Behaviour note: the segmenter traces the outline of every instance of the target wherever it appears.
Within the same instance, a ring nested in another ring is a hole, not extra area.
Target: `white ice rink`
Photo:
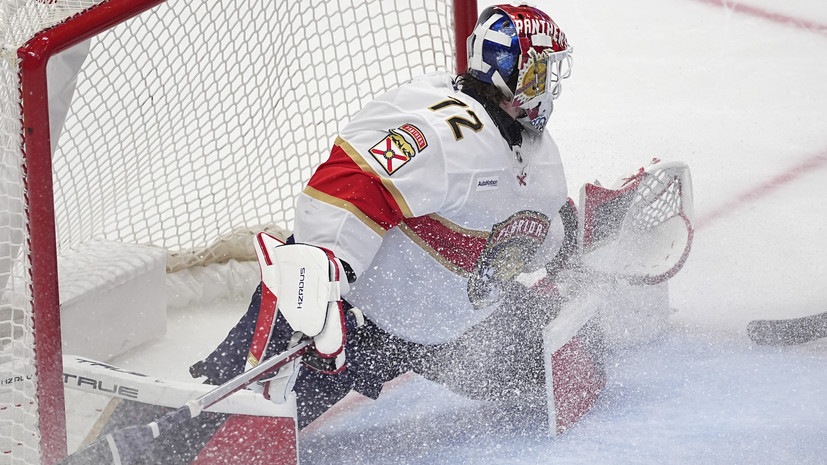
[[[506,419],[493,419],[487,408],[463,400],[415,377],[396,382],[374,403],[352,396],[336,411],[301,434],[300,449],[304,464],[773,464],[827,464],[827,340],[796,347],[772,348],[754,346],[746,337],[745,324],[755,318],[792,317],[827,311],[827,4],[821,0],[749,0],[738,4],[723,0],[637,0],[592,2],[536,0],[537,4],[556,20],[574,46],[574,68],[548,126],[561,148],[573,197],[584,182],[599,179],[607,181],[658,158],[685,161],[692,168],[697,228],[692,252],[682,272],[670,282],[671,306],[677,310],[664,340],[612,354],[607,388],[596,408],[573,429],[561,437],[550,439]],[[193,312],[171,311],[168,337],[112,362],[158,376],[187,379],[186,366],[208,353],[248,304],[244,299]]]

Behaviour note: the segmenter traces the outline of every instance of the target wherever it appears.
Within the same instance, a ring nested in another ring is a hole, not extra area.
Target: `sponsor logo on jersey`
[[[488,177],[477,179],[476,184],[476,191],[485,191],[496,190],[498,187],[498,178],[499,177],[495,176]]]
[[[413,158],[416,154],[414,147],[401,135],[394,130],[389,130],[388,135],[369,150],[371,154],[382,166],[389,175],[391,175],[396,172]]]

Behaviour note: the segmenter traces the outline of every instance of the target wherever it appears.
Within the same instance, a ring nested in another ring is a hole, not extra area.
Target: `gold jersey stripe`
[[[463,277],[469,277],[471,273],[453,262],[433,248],[428,242],[424,240],[409,226],[403,222],[398,226],[405,235],[444,267],[453,273]],[[487,239],[490,234],[490,231],[471,230],[460,226],[436,214],[429,214],[430,218],[437,221],[451,231],[463,236]]]
[[[381,181],[383,185],[397,203],[403,216],[409,218],[414,217],[407,203],[402,195],[394,185],[391,180],[381,176],[373,169],[362,155],[346,141],[338,136],[334,144],[341,148],[353,161],[359,168],[365,172],[373,175]]]
[[[400,223],[398,226],[403,233],[412,241],[431,256],[434,260],[453,273],[459,276],[465,277],[469,277],[470,273],[450,261],[433,248],[425,241],[420,238],[411,228],[404,223]]]
[[[486,230],[474,230],[465,228],[454,223],[441,216],[434,213],[427,216],[439,222],[448,229],[454,232],[462,235],[486,239],[490,236],[491,232]]]
[[[345,210],[347,211],[356,217],[367,226],[383,238],[386,233],[386,230],[353,204],[331,195],[325,193],[309,186],[307,186],[303,192],[307,195],[317,200]]]

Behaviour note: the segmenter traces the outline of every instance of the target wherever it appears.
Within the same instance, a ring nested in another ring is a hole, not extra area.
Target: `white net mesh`
[[[163,247],[170,251],[169,269],[250,256],[244,241],[247,233],[264,227],[292,229],[294,199],[317,165],[326,158],[340,125],[372,97],[421,73],[454,69],[453,18],[451,0],[374,1],[170,0],[93,38],[52,162],[59,255],[93,238]],[[6,0],[0,3],[0,32],[3,36],[0,149],[0,352],[0,463],[38,463],[40,457],[29,264],[18,49],[36,34],[100,2],[72,0]]]
[[[691,199],[686,199],[690,192],[685,192],[684,186],[689,182],[688,169],[681,166],[664,168],[666,169],[653,170],[643,177],[630,204],[635,208],[630,208],[627,218],[630,227],[639,230],[649,230],[655,228],[677,216],[685,215],[691,220],[693,216]]]
[[[21,98],[19,86],[17,48],[35,32],[45,26],[52,25],[69,15],[61,9],[34,2],[5,2],[0,13],[0,28],[4,41],[0,63],[0,148],[0,463],[38,463],[40,455],[36,393],[35,352],[28,258],[28,243],[25,228],[25,189],[23,179],[21,116]]]
[[[97,37],[78,83],[78,91],[54,160],[59,244],[67,247],[93,236],[165,247],[189,263],[213,260],[200,252],[211,242],[237,228],[271,223],[291,228],[294,199],[314,167],[326,157],[339,125],[376,94],[426,71],[453,68],[448,6],[415,1],[404,12],[393,2],[343,4],[263,1],[257,7],[240,0],[222,2],[221,9],[210,3],[168,2],[140,18]],[[229,18],[220,18],[217,10],[237,12]]]

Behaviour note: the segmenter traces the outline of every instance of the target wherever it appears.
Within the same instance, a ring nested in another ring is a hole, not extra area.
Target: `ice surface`
[[[551,439],[520,419],[499,417],[489,406],[467,401],[416,377],[405,378],[387,388],[375,403],[354,395],[300,436],[303,464],[757,464],[827,464],[827,341],[786,348],[756,347],[746,338],[745,323],[754,318],[791,317],[827,311],[827,84],[827,2],[802,0],[781,4],[764,0],[746,2],[770,14],[747,13],[730,2],[687,0],[589,2],[537,0],[533,3],[548,11],[566,33],[575,50],[574,68],[548,126],[560,146],[573,196],[582,183],[598,179],[610,180],[654,158],[686,161],[692,169],[697,227],[693,250],[683,271],[670,282],[671,305],[677,310],[663,339],[613,353],[608,369],[609,383],[595,410],[565,435]],[[168,337],[115,362],[157,376],[186,379],[186,366],[206,354],[247,306],[245,301],[215,303],[196,314],[180,309],[172,310]]]
[[[377,464],[381,463],[428,464],[781,464],[825,463],[824,424],[827,412],[823,389],[827,382],[825,348],[801,347],[783,350],[752,347],[746,340],[729,338],[707,338],[682,328],[675,328],[667,339],[651,345],[614,354],[606,390],[593,411],[565,435],[549,439],[540,428],[497,415],[489,406],[469,402],[419,378],[388,390],[375,402],[350,400],[351,411],[332,415],[325,423],[300,435],[304,464]]]

